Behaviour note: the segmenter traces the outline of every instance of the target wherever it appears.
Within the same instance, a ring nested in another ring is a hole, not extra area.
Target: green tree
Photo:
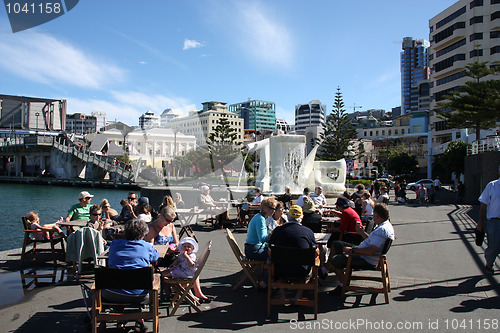
[[[210,155],[211,162],[213,170],[220,169],[223,171],[224,166],[228,166],[241,152],[242,148],[241,143],[238,139],[238,135],[235,128],[231,126],[229,120],[226,118],[219,118],[216,127],[207,140],[208,148]]]
[[[415,173],[417,170],[418,163],[417,159],[414,155],[410,155],[406,152],[400,152],[395,154],[390,155],[389,160],[389,168],[393,173],[397,175],[404,174],[408,174]]]
[[[474,128],[476,135],[476,139],[480,139],[480,134],[481,130],[487,130],[496,127],[496,122],[500,115],[500,80],[491,79],[480,81],[483,78],[495,72],[488,68],[485,63],[474,62],[466,66],[465,75],[473,79],[461,86],[459,91],[452,91],[449,95],[443,96],[449,101],[438,103],[438,108],[435,110],[441,118],[447,120],[449,128]]]
[[[443,154],[439,156],[437,162],[442,169],[450,173],[454,172],[458,175],[464,173],[465,158],[467,154],[467,150],[471,145],[462,141],[451,141],[448,145]]]
[[[320,160],[334,161],[344,158],[344,153],[347,152],[351,141],[357,139],[357,134],[355,129],[351,123],[344,108],[344,104],[342,94],[338,86],[332,111],[328,116],[326,122],[326,128],[324,133],[320,135],[318,142],[320,144],[317,155]]]

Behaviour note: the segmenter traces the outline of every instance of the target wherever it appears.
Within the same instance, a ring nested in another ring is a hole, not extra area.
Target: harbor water
[[[127,198],[129,190],[124,190],[99,188],[67,187],[39,185],[15,184],[11,184],[1,183],[0,188],[0,223],[2,232],[0,234],[0,251],[21,248],[24,235],[21,217],[32,211],[39,213],[41,225],[56,222],[59,217],[65,218],[70,207],[74,204],[78,203],[78,196],[80,192],[85,190],[94,195],[90,204],[100,204],[103,198],[107,198],[111,206],[119,212],[121,211],[120,200]],[[140,196],[139,190],[137,193]]]

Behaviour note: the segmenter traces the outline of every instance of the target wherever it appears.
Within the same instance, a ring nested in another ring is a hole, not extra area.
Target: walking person
[[[487,274],[494,274],[494,264],[497,257],[500,253],[500,178],[499,179],[489,182],[479,198],[481,203],[478,223],[476,228],[480,231],[485,231],[488,242],[488,246],[485,250],[484,254],[486,262],[485,269]],[[500,176],[500,167],[499,165],[498,170]]]

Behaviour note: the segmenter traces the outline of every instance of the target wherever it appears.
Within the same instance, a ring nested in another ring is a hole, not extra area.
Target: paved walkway
[[[266,320],[266,294],[258,292],[247,286],[234,292],[231,287],[240,274],[240,268],[230,249],[223,230],[214,230],[200,226],[194,229],[202,245],[213,239],[212,253],[201,277],[205,294],[216,296],[216,300],[203,307],[203,313],[191,313],[182,309],[173,317],[166,317],[165,304],[160,308],[160,332],[167,332],[243,330],[247,332],[261,332],[268,329],[274,332],[284,332],[301,330],[318,331],[325,329],[347,331],[360,330],[364,331],[427,332],[433,331],[474,332],[498,330],[500,302],[499,274],[486,277],[483,271],[483,247],[474,246],[473,231],[479,206],[443,204],[447,200],[442,200],[440,205],[419,206],[390,204],[391,218],[395,228],[396,238],[388,255],[388,261],[392,288],[389,305],[384,304],[383,295],[375,297],[368,295],[348,297],[345,303],[326,293],[337,285],[337,281],[332,274],[321,283],[318,321],[313,321],[310,311],[294,307],[277,307],[271,320]],[[0,320],[3,332],[86,332],[84,321],[85,311],[79,286],[73,281],[64,280],[56,286],[38,288],[23,295],[19,272],[16,268],[19,250],[0,253],[1,284],[0,303],[14,302],[0,308]],[[241,247],[245,239],[245,231],[236,229],[235,236]]]

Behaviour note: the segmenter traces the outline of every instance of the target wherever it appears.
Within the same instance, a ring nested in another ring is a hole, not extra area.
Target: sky
[[[249,0],[82,0],[72,10],[49,22],[17,33],[12,32],[5,7],[0,7],[0,94],[59,99],[67,99],[67,114],[106,111],[109,120],[118,120],[137,127],[139,116],[149,110],[158,115],[166,108],[173,108],[186,115],[188,111],[202,108],[202,102],[217,101],[232,104],[254,99],[275,102],[278,118],[294,124],[294,106],[318,99],[327,106],[327,113],[331,112],[337,87],[341,89],[346,112],[380,109],[390,110],[400,104],[400,56],[402,39],[407,36],[417,39],[429,39],[428,20],[453,4],[455,0],[285,0],[253,1]]]

